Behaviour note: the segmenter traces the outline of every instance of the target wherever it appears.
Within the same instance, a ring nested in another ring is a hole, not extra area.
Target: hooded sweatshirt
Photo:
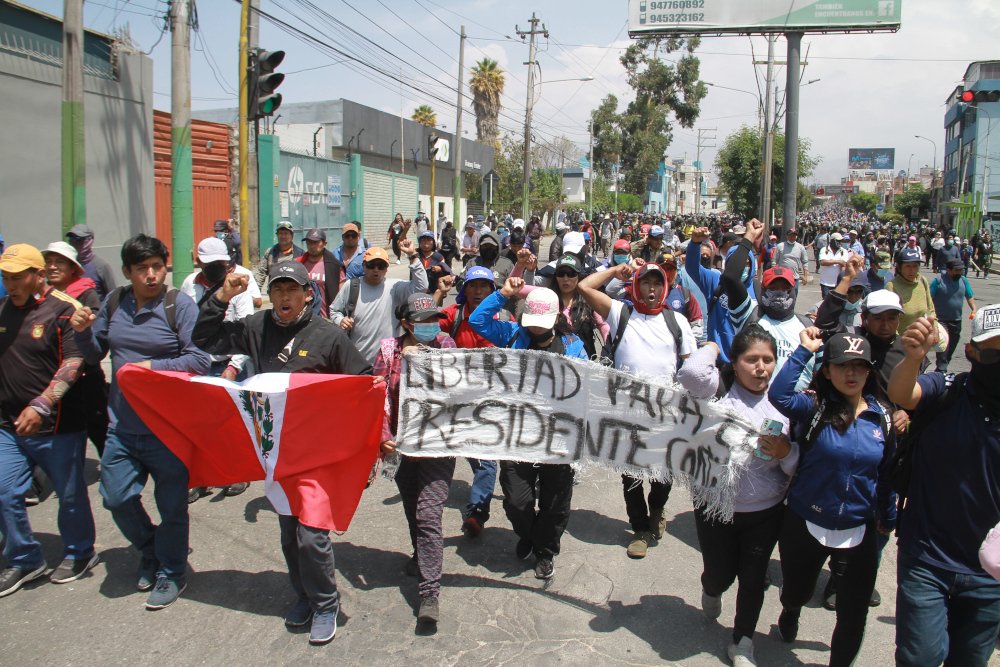
[[[708,301],[707,318],[707,339],[716,343],[720,349],[720,357],[725,363],[730,361],[729,352],[736,330],[730,318],[728,298],[721,289],[720,283],[722,274],[718,270],[702,267],[700,260],[700,248],[695,244],[690,244],[685,257],[685,268],[687,273],[695,282]],[[753,281],[756,271],[756,258],[751,254],[751,268],[743,284],[749,294],[754,298]],[[734,246],[728,252],[727,257],[733,253],[738,246]]]

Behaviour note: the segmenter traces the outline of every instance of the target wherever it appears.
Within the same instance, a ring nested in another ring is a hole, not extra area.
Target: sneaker
[[[797,637],[799,626],[799,617],[797,613],[793,613],[783,608],[778,620],[778,629],[781,639],[786,643],[793,643]]]
[[[328,611],[313,614],[309,640],[309,643],[315,645],[324,644],[329,642],[334,638],[337,628],[337,611]]]
[[[401,264],[401,260],[399,259],[397,259],[395,263],[398,265]]]
[[[232,484],[224,488],[224,495],[228,497],[238,496],[246,491],[249,486],[249,482],[239,482],[241,483]]]
[[[50,582],[58,584],[69,583],[82,577],[100,561],[99,557],[96,552],[88,559],[72,559],[66,558],[62,562],[49,576]]]
[[[536,563],[534,570],[536,579],[548,580],[554,575],[554,561],[550,558],[539,557]]]
[[[437,596],[425,597],[421,598],[417,619],[419,623],[437,624],[439,617],[439,601]]]
[[[627,554],[630,558],[637,559],[641,559],[646,557],[649,543],[652,539],[652,534],[644,531],[637,531],[634,535],[633,539],[629,544],[627,548]]]
[[[44,562],[36,568],[19,568],[13,567],[5,568],[0,574],[0,598],[12,594],[28,583],[44,576],[46,569]]]
[[[415,554],[407,561],[408,562],[404,565],[403,572],[406,576],[413,577],[417,577],[419,573],[418,562]]]
[[[286,614],[284,620],[285,626],[296,628],[305,626],[312,618],[313,612],[308,599],[299,598],[296,602]]]
[[[37,506],[40,502],[40,498],[38,493],[33,487],[24,495],[24,502],[26,507],[30,507]]]
[[[189,489],[188,498],[188,504],[194,503],[202,497],[202,496],[207,495],[207,487],[194,487]]]
[[[139,592],[146,592],[151,590],[155,584],[157,576],[156,574],[159,568],[159,562],[154,558],[150,558],[142,557],[140,563],[138,570],[136,587]]]
[[[473,538],[478,537],[481,533],[483,529],[483,525],[477,517],[469,516],[464,521],[462,525],[462,530],[468,538]]]
[[[826,584],[823,593],[823,607],[828,610],[832,611],[836,611],[836,588],[834,575],[832,573]]]
[[[871,607],[876,607],[880,606],[881,602],[882,602],[881,597],[877,589],[874,589],[870,598],[869,605]]]
[[[752,640],[748,637],[742,637],[738,643],[731,644],[728,648],[728,655],[733,667],[756,667],[757,664],[754,657]]]
[[[653,535],[657,540],[661,540],[666,532],[667,520],[665,514],[665,508],[661,508],[650,511],[649,524]]]
[[[530,556],[533,550],[533,545],[530,540],[523,539],[519,539],[515,549],[516,557],[520,560],[525,560]]]
[[[186,583],[183,579],[175,580],[163,575],[157,577],[155,586],[149,596],[145,605],[147,610],[156,610],[165,608],[175,602],[180,595],[186,588]]]
[[[701,601],[702,609],[707,618],[714,620],[720,617],[722,610],[722,596],[711,596],[703,590]]]

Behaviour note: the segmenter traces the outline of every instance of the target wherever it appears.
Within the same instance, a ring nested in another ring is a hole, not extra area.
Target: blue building
[[[956,87],[945,102],[947,107],[944,120],[945,140],[943,175],[943,201],[949,201],[967,193],[983,192],[985,218],[1000,220],[1000,200],[989,199],[1000,194],[1000,135],[991,138],[992,127],[1000,127],[1000,101],[980,101],[969,104],[963,103],[960,98],[962,92],[1000,91],[1000,60],[972,62],[966,70],[962,84]],[[954,209],[946,209],[946,216],[954,216]],[[999,93],[991,98],[1000,97]]]

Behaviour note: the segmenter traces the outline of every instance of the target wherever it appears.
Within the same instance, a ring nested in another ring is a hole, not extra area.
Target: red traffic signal
[[[1000,90],[962,90],[957,94],[956,99],[963,103],[969,104],[976,103],[992,103],[1000,101]]]
[[[974,102],[975,94],[971,91],[966,90],[960,94],[960,98],[962,102],[969,103]]]

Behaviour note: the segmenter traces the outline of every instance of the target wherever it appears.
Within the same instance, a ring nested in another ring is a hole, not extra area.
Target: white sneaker
[[[711,596],[703,591],[702,596],[702,609],[708,619],[717,619],[720,617],[722,609],[722,596]]]
[[[756,667],[757,664],[754,658],[752,640],[748,637],[742,637],[738,644],[731,644],[728,648],[728,655],[733,666],[736,667]]]
[[[395,263],[398,265],[401,264],[401,260],[399,259],[397,259]]]

